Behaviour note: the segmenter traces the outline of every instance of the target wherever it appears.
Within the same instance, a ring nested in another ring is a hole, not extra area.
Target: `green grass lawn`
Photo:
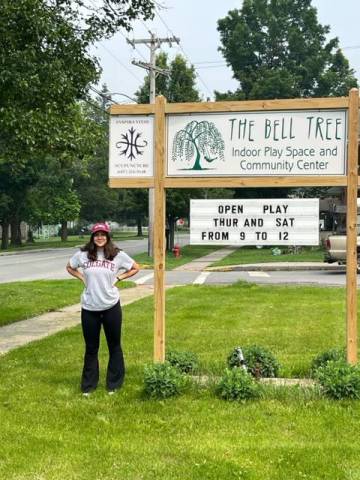
[[[296,254],[291,254],[287,253],[287,248],[280,248],[282,255],[272,255],[272,248],[266,248],[258,249],[255,247],[243,247],[238,249],[234,252],[223,259],[213,264],[212,266],[221,266],[260,263],[275,262],[322,262],[324,257],[324,251],[322,247],[305,247],[301,248],[300,252]]]
[[[80,296],[83,290],[83,286],[80,281],[71,279],[67,280],[44,280],[24,282],[18,282],[4,283],[0,285],[0,327],[8,324],[61,308],[67,305],[75,304],[80,302]],[[132,282],[121,282],[121,288],[126,288],[136,285]]]
[[[166,270],[171,270],[186,263],[190,262],[202,256],[204,256],[213,252],[220,249],[221,247],[194,245],[192,246],[189,245],[181,247],[181,253],[180,257],[175,257],[173,252],[166,252]],[[144,268],[153,268],[153,258],[148,256],[147,253],[141,253],[143,254],[134,255],[134,259]]]
[[[171,479],[180,480],[221,479],[282,480],[319,479],[354,480],[360,478],[360,401],[332,401],[320,398],[318,391],[296,388],[269,388],[263,399],[241,404],[225,402],[215,398],[209,389],[195,388],[179,398],[162,401],[146,401],[142,395],[143,366],[152,359],[153,333],[153,302],[149,297],[124,308],[123,342],[127,367],[127,378],[123,389],[116,395],[109,397],[104,390],[104,379],[107,356],[105,344],[102,340],[100,356],[101,380],[98,390],[88,399],[79,395],[79,378],[82,366],[83,344],[80,328],[76,327],[14,351],[0,358],[0,397],[1,439],[0,477],[9,480],[31,479],[58,480],[79,480],[92,478],[104,480]],[[234,346],[257,343],[270,348],[282,364],[282,374],[289,375],[305,374],[314,355],[328,348],[343,345],[345,332],[345,290],[341,288],[263,286],[238,284],[230,286],[188,286],[167,291],[167,344],[169,348],[194,351],[200,358],[202,371],[217,373],[224,367],[227,354]]]

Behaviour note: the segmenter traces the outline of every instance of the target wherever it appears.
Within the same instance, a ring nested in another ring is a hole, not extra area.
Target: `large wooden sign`
[[[233,245],[240,246],[251,245],[262,246],[319,245],[319,199],[250,199],[240,200],[230,199],[226,200],[212,199],[192,199],[190,205],[190,245]]]
[[[169,176],[228,176],[331,175],[344,175],[346,163],[346,142],[347,138],[345,110],[318,111],[306,110],[305,111],[265,112],[217,113],[197,115],[170,115],[167,119],[168,142],[167,149],[167,172]]]
[[[346,276],[347,360],[355,364],[357,357],[357,213],[359,93],[357,89],[351,89],[349,97],[335,98],[248,101],[240,102],[210,102],[167,104],[163,96],[157,97],[155,104],[143,105],[122,105],[112,106],[110,112],[114,119],[110,142],[111,159],[109,185],[114,188],[154,188],[154,282],[155,290],[154,313],[154,361],[165,361],[165,192],[167,188],[211,188],[339,186],[347,187],[347,272]],[[154,136],[155,154],[152,174],[151,156],[145,161],[145,147],[150,146],[151,135],[144,132],[134,140],[135,131],[130,135],[132,127],[140,127],[140,123],[133,125],[132,121],[142,121],[141,116],[148,118],[154,117]],[[136,158],[128,158],[131,150]]]

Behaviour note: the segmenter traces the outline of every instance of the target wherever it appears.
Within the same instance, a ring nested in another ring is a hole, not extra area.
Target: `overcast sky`
[[[242,0],[164,0],[161,2],[167,9],[162,9],[152,22],[136,22],[132,34],[118,34],[110,40],[100,42],[92,53],[98,57],[103,70],[100,84],[106,83],[110,92],[118,92],[132,96],[142,83],[146,71],[131,64],[132,59],[149,62],[149,49],[145,46],[137,45],[135,50],[126,43],[126,36],[137,39],[150,37],[147,29],[155,33],[162,38],[174,35],[180,38],[180,46],[174,45],[170,48],[164,45],[162,49],[169,53],[170,59],[178,53],[187,57],[188,61],[194,64],[198,77],[197,83],[204,100],[209,97],[213,99],[214,90],[222,91],[235,90],[238,83],[232,79],[232,70],[226,66],[222,55],[217,51],[220,43],[217,27],[217,20],[227,15],[228,11],[235,8],[241,8]],[[360,81],[360,38],[359,34],[360,0],[313,0],[313,5],[317,8],[319,23],[330,25],[330,37],[338,37],[344,53],[350,62],[351,67],[355,69],[357,77]],[[127,102],[126,96],[117,95],[112,98],[119,102]]]

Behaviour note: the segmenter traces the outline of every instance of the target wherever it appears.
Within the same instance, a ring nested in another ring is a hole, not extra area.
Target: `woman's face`
[[[105,246],[107,242],[107,237],[105,232],[100,231],[95,233],[93,238],[96,246],[101,248]]]

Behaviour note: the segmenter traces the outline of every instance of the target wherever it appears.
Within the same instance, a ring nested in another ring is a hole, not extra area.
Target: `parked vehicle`
[[[327,263],[333,263],[337,262],[341,265],[346,263],[346,235],[331,235],[326,239],[325,244],[325,248],[326,248],[324,260]],[[357,238],[357,244],[358,264],[360,261],[360,235]]]
[[[338,234],[328,236],[328,237],[325,241],[325,254],[324,261],[328,263],[333,263],[337,262],[341,265],[346,263],[346,233],[345,229],[346,213],[346,206],[339,206],[337,209],[339,225],[341,229]],[[357,203],[358,207],[357,224],[357,246],[358,264],[360,264],[360,200],[358,197]]]

